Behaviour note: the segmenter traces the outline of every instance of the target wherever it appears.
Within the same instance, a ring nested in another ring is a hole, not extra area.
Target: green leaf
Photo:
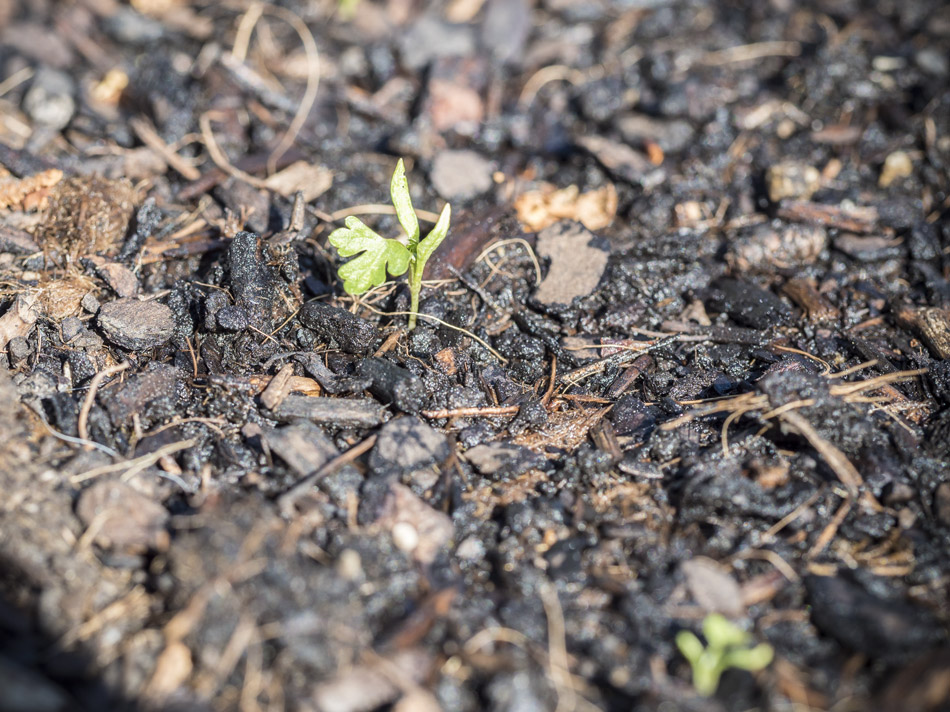
[[[710,647],[724,649],[743,645],[749,638],[747,633],[718,613],[713,613],[706,616],[702,625],[703,633]]]
[[[689,631],[680,631],[676,636],[675,640],[677,647],[685,659],[695,666],[704,652],[704,648],[701,642],[696,635]]]
[[[419,240],[420,229],[418,220],[412,204],[403,159],[400,158],[393,174],[391,182],[391,198],[399,221],[409,238],[409,250],[413,251]]]
[[[444,240],[447,234],[449,227],[451,215],[451,206],[446,203],[436,224],[426,237],[418,245],[415,252],[416,260],[419,264],[418,270],[421,270],[429,258]]]
[[[360,255],[339,268],[338,274],[344,281],[344,290],[350,294],[360,294],[386,282],[386,272],[393,276],[399,276],[407,271],[410,260],[410,252],[403,244],[396,240],[383,238],[364,224],[356,217],[350,216],[345,219],[346,227],[337,229],[329,235],[329,241],[343,257]]]
[[[732,649],[724,656],[724,667],[731,668],[737,668],[752,671],[757,671],[765,668],[770,664],[774,656],[774,652],[771,646],[766,643],[762,643],[750,649]]]

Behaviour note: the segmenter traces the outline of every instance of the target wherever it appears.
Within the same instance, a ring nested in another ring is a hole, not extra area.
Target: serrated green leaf
[[[383,238],[355,217],[351,216],[345,219],[346,228],[339,228],[331,233],[328,239],[342,257],[360,255],[339,268],[338,274],[344,281],[344,290],[350,294],[360,294],[385,282],[387,270],[391,276],[399,276],[407,271],[410,260],[410,252],[403,244],[396,240]]]
[[[417,262],[423,267],[428,259],[444,240],[447,234],[449,227],[451,215],[451,206],[446,203],[436,224],[426,237],[418,245],[415,252]]]
[[[411,252],[419,240],[420,232],[419,222],[412,204],[403,159],[400,158],[392,177],[391,184],[391,198],[398,219],[409,239],[409,248]]]

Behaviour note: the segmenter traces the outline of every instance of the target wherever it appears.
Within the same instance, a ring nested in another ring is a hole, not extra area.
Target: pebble
[[[440,196],[449,201],[462,201],[471,199],[490,190],[493,185],[492,175],[494,170],[492,163],[474,151],[466,150],[447,150],[439,153],[434,159],[430,175],[433,185]]]
[[[168,512],[162,505],[122,482],[103,480],[82,491],[76,506],[76,514],[87,527],[95,526],[95,543],[103,548],[133,554],[143,553],[149,550],[165,550],[170,541],[166,526],[169,516]]]
[[[336,564],[337,572],[341,578],[347,581],[355,581],[362,577],[363,573],[361,555],[353,549],[345,549],[340,554]]]
[[[772,202],[776,203],[785,198],[807,200],[821,187],[821,175],[816,167],[794,161],[784,161],[769,167],[766,176],[766,180],[769,197]]]
[[[723,312],[739,325],[761,330],[786,323],[791,319],[791,311],[782,300],[769,291],[762,289],[751,283],[733,279],[724,278],[716,281],[713,285],[706,300],[706,304],[712,311]]]
[[[889,186],[897,180],[911,176],[913,172],[913,164],[908,154],[904,151],[894,151],[886,157],[879,179],[878,184],[880,187],[885,188]]]
[[[24,97],[23,107],[26,112],[35,122],[53,130],[61,130],[69,123],[76,109],[74,96],[75,86],[71,77],[64,72],[44,67],[36,72],[31,87]]]
[[[91,291],[82,297],[81,304],[82,308],[88,313],[95,314],[100,308],[100,304],[98,300]]]
[[[597,286],[607,266],[609,251],[599,246],[599,238],[580,223],[571,221],[561,221],[541,231],[538,236],[537,252],[540,257],[550,259],[551,263],[547,274],[535,293],[534,298],[543,304],[550,305],[556,304],[569,305],[575,298],[589,295]]]
[[[545,457],[525,447],[510,443],[492,442],[473,447],[465,453],[465,459],[471,463],[481,474],[501,478],[512,478],[531,469],[542,467],[546,461]]]
[[[407,416],[390,421],[382,427],[375,445],[369,459],[369,465],[373,470],[407,472],[427,468],[440,463],[446,459],[450,452],[448,442],[443,434],[435,430],[419,418],[412,416]]]
[[[435,58],[450,56],[471,56],[475,50],[475,39],[470,27],[446,23],[432,15],[425,15],[420,18],[409,30],[401,36],[399,43],[402,62],[409,69],[415,71],[421,70]]]
[[[134,299],[119,299],[103,305],[98,314],[97,323],[104,336],[113,343],[128,350],[137,351],[159,346],[169,341],[175,333],[175,322],[173,314],[169,307],[157,301],[141,301]]]
[[[923,608],[892,596],[882,597],[877,586],[870,590],[860,583],[842,575],[834,576],[809,575],[805,579],[812,620],[816,627],[852,650],[873,659],[896,661],[918,654],[931,647],[941,636],[941,627],[931,614]],[[865,585],[874,583],[869,576]]]
[[[409,522],[398,522],[392,526],[392,535],[394,543],[401,551],[411,554],[419,545],[419,535],[415,528]]]

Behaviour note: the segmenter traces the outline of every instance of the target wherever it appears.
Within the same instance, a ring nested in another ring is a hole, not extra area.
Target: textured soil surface
[[[387,1],[0,0],[0,712],[79,710],[535,711],[546,710],[949,710],[950,690],[950,7],[935,1],[489,0]],[[401,235],[387,197],[396,159],[403,157],[424,233],[447,201],[454,216],[448,239],[428,264],[417,328],[408,332],[409,289],[401,277],[357,297],[344,293],[329,233],[354,214],[388,238]],[[712,695],[701,695],[676,640],[719,612],[775,655],[763,670],[726,669]]]

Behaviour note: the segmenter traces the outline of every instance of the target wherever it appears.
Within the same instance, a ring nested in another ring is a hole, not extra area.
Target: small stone
[[[433,508],[412,492],[410,488],[398,483],[393,483],[386,497],[385,503],[376,522],[381,527],[389,530],[395,545],[423,565],[431,564],[438,553],[450,540],[455,531],[452,521],[448,515]]]
[[[722,278],[713,283],[705,301],[707,308],[713,311],[725,313],[739,325],[761,330],[786,323],[791,319],[791,311],[785,303],[771,292],[745,281],[727,278]]]
[[[920,68],[929,73],[939,77],[944,77],[950,74],[950,62],[945,52],[935,47],[924,47],[915,54],[915,61]]]
[[[465,459],[471,463],[481,474],[503,479],[515,477],[531,469],[542,467],[546,461],[545,457],[525,447],[511,443],[494,442],[478,445],[468,450],[465,454]]]
[[[455,556],[460,559],[469,560],[478,560],[483,559],[486,553],[484,544],[477,536],[470,536],[462,541],[457,547],[455,551]]]
[[[94,528],[94,542],[101,547],[122,553],[139,554],[152,550],[160,551],[166,549],[170,540],[165,527],[169,517],[168,511],[159,503],[145,496],[127,484],[117,481],[102,481],[83,491],[76,506],[76,513],[85,526]]]
[[[35,73],[31,87],[24,98],[23,105],[25,111],[35,122],[55,131],[61,130],[69,123],[76,109],[74,97],[75,87],[72,78],[64,72],[44,67]]]
[[[91,264],[97,275],[105,281],[119,297],[124,298],[135,297],[139,292],[139,284],[138,279],[130,269],[121,263],[113,262],[99,256],[93,255],[87,258],[89,264]]]
[[[139,301],[135,299],[119,299],[101,306],[97,320],[98,325],[105,337],[114,344],[132,351],[142,350],[162,345],[172,338],[176,327],[173,313],[169,307],[157,301]]]
[[[445,436],[415,416],[408,416],[393,420],[383,426],[379,433],[377,441],[370,456],[369,462],[371,469],[383,472],[389,471],[408,472],[428,468],[443,462],[449,455],[449,446]]]
[[[494,169],[490,161],[473,151],[465,150],[447,150],[441,152],[435,157],[430,175],[434,188],[447,201],[462,201],[471,199],[491,189],[493,185],[492,176]]]
[[[392,528],[392,535],[394,543],[400,550],[410,555],[419,545],[419,535],[415,528],[407,522],[397,522]]]
[[[471,29],[464,25],[455,25],[444,22],[433,15],[422,15],[409,30],[401,36],[400,49],[403,64],[413,71],[421,70],[435,58],[450,56],[469,56],[475,52],[475,39]]]
[[[543,304],[550,305],[556,304],[569,305],[577,297],[587,296],[596,288],[607,266],[609,251],[599,246],[599,238],[580,223],[569,221],[561,221],[545,229],[538,235],[537,254],[552,261],[547,274],[535,293],[534,298]]]
[[[118,41],[124,44],[146,44],[161,39],[164,34],[164,28],[161,22],[150,18],[138,12],[133,8],[119,6],[105,20],[106,27],[111,35]]]
[[[83,296],[81,302],[82,308],[88,313],[94,314],[99,310],[100,304],[98,300],[91,291]]]
[[[911,176],[913,172],[913,164],[908,154],[904,151],[894,151],[886,157],[879,179],[878,184],[880,187],[885,188],[889,186],[897,180]]]
[[[807,200],[821,187],[821,173],[813,166],[794,161],[784,161],[770,167],[767,172],[766,179],[769,197],[772,202],[776,203],[785,198]]]
[[[687,586],[695,602],[706,612],[717,612],[730,617],[738,617],[745,613],[745,606],[743,605],[741,588],[734,578],[717,562],[709,558],[699,556],[681,563],[681,569],[686,579]]]
[[[81,320],[76,317],[66,317],[61,323],[61,329],[64,343],[68,343],[83,331],[84,326]]]
[[[336,565],[337,572],[345,581],[355,581],[362,577],[363,573],[361,557],[359,553],[352,549],[344,549],[339,556]]]
[[[12,365],[17,365],[29,357],[32,353],[32,349],[27,339],[21,336],[18,336],[10,340],[7,348]]]

